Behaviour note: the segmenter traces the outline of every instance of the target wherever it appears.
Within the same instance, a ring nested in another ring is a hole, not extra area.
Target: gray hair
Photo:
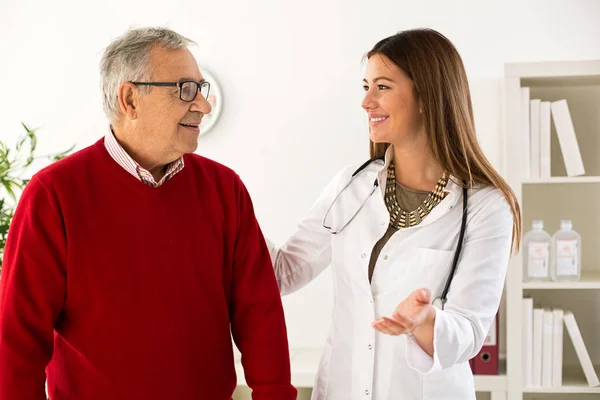
[[[131,81],[146,81],[150,80],[149,62],[152,48],[157,45],[172,50],[183,48],[194,42],[167,28],[157,27],[131,29],[113,42],[106,48],[101,61],[101,86],[103,93],[103,100],[104,110],[110,122],[116,121],[120,115],[120,111],[118,103],[118,89],[122,82]],[[141,86],[140,91],[145,94],[151,87]]]

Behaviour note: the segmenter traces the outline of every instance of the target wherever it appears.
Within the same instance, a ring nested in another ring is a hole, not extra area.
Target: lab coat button
[[[369,396],[367,395],[369,395],[369,391],[367,390],[365,390],[365,395]]]
[[[366,256],[366,254],[364,253],[360,255],[362,256],[360,257],[365,258]]]
[[[385,224],[385,222],[381,222],[381,226],[384,226]]]
[[[384,260],[387,260],[388,259],[388,255],[385,255],[384,258]]]
[[[372,350],[372,345],[369,344],[368,347],[369,350]]]

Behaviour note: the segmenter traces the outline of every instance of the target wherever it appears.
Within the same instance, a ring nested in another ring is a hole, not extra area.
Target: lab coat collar
[[[458,200],[462,198],[462,186],[456,183],[458,180],[451,174],[444,190],[446,195],[442,201],[435,207],[432,210],[418,226],[425,226],[435,221],[451,209],[457,204]],[[393,157],[393,145],[389,145],[385,154],[383,166],[378,170],[377,175],[379,186],[382,196],[385,196],[385,190],[387,179],[387,170]]]

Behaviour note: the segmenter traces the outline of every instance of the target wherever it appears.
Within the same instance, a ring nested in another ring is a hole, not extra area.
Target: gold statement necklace
[[[400,229],[417,225],[428,215],[435,206],[439,204],[444,197],[444,189],[448,181],[448,175],[444,172],[442,176],[438,181],[434,190],[430,192],[421,205],[412,211],[403,210],[398,204],[396,196],[396,187],[394,161],[391,161],[387,171],[387,179],[384,200],[390,215],[390,223],[395,229]]]

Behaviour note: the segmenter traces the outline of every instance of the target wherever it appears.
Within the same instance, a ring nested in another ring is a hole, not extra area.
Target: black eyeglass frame
[[[178,87],[179,91],[179,97],[181,101],[187,102],[191,102],[195,100],[197,96],[198,92],[202,93],[201,90],[202,86],[207,88],[205,99],[209,99],[208,98],[210,91],[210,84],[207,80],[202,80],[198,82],[191,80],[184,80],[186,81],[174,82],[138,82],[132,81],[131,84],[138,85],[154,86],[163,87]],[[194,96],[192,99],[188,100],[183,99],[182,95],[183,87],[185,83],[191,83],[195,84],[197,88]]]

